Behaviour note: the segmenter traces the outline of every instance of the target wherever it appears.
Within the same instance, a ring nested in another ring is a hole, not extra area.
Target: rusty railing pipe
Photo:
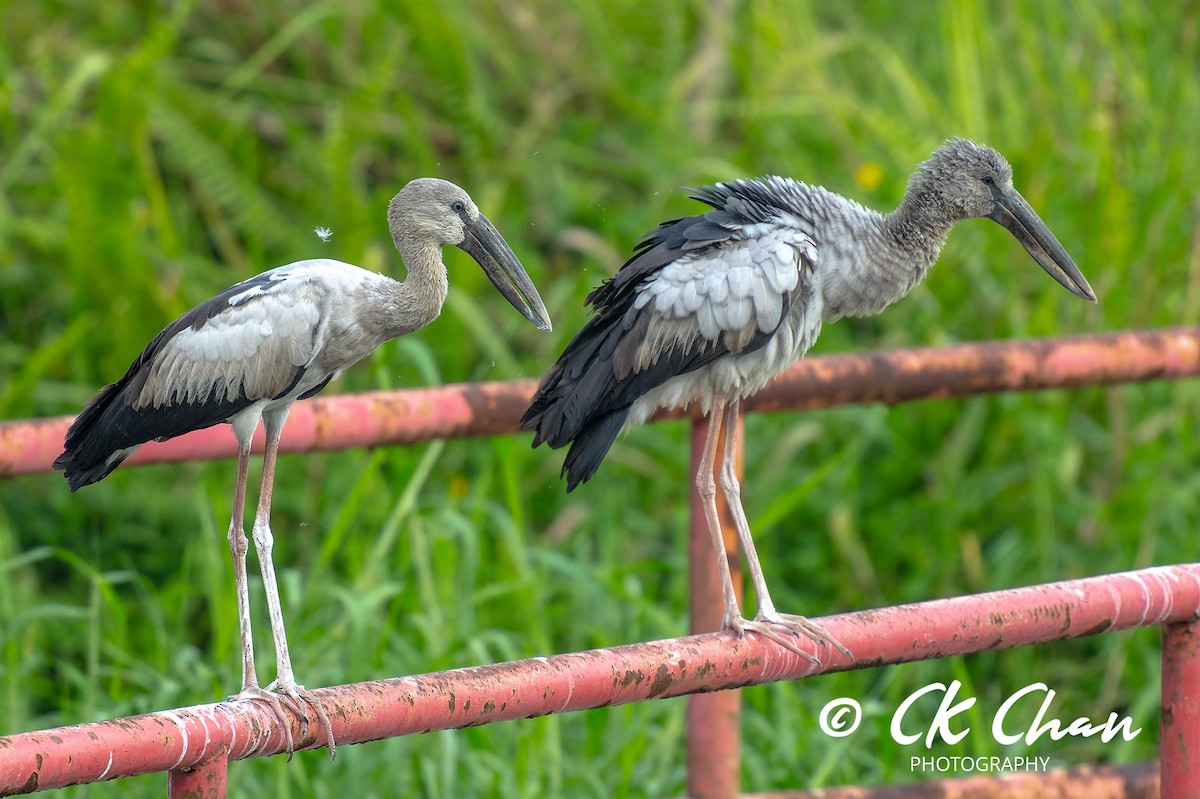
[[[1084,336],[967,344],[938,348],[918,348],[806,358],[742,405],[746,412],[825,408],[845,404],[879,402],[891,404],[922,399],[956,397],[1015,390],[1055,389],[1158,379],[1200,376],[1200,328],[1186,327]],[[408,444],[437,439],[514,433],[536,385],[533,379],[321,397],[294,405],[280,445],[284,453],[388,444]],[[0,477],[48,471],[73,417],[0,422]],[[229,431],[219,426],[160,443],[146,444],[128,460],[130,464],[234,457],[237,445]],[[261,429],[254,445],[261,451]]]
[[[1200,563],[1162,567],[827,617],[819,621],[850,649],[872,655],[852,663],[835,651],[821,650],[825,663],[820,667],[775,644],[752,635],[739,639],[731,633],[716,633],[314,690],[330,716],[337,741],[344,745],[392,737],[806,677],[816,674],[993,650],[1133,628],[1185,622],[1200,614]],[[224,748],[230,760],[281,753],[287,744],[270,708],[259,702],[227,702],[0,737],[0,795],[157,772],[194,768]],[[321,725],[310,719],[307,738],[300,739],[299,721],[293,721],[293,734],[300,747],[322,746]]]
[[[1160,744],[1163,799],[1189,799],[1200,796],[1200,693],[1196,692],[1200,684],[1200,621],[1194,618],[1163,626],[1162,645],[1162,695],[1160,715]]]
[[[735,799],[740,795],[741,695],[738,690],[696,693],[689,697],[687,709],[687,786],[689,799]],[[702,501],[693,479],[690,489],[689,582],[690,630],[693,635],[721,630],[724,612],[723,597]],[[725,548],[736,595],[740,603],[744,601],[743,576],[739,542],[724,494],[718,490],[717,498]],[[698,473],[709,422],[702,419],[693,423],[691,431],[691,475]],[[742,474],[741,441],[745,428],[740,417],[736,428],[738,460],[735,465],[740,480]],[[723,438],[718,443],[718,453],[724,444]],[[719,471],[719,461],[713,468]]]
[[[218,746],[216,751],[195,765],[185,768],[175,768],[168,772],[168,799],[226,799],[229,757],[227,750]]]

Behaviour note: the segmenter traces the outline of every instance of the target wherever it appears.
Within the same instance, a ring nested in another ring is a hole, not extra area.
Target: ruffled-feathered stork
[[[618,433],[647,419],[655,410],[700,403],[709,420],[708,435],[695,481],[703,500],[723,589],[725,630],[758,633],[814,661],[815,657],[796,646],[796,633],[846,649],[805,617],[779,613],[771,600],[741,503],[733,450],[740,403],[803,355],[814,343],[823,324],[845,317],[874,315],[907,294],[934,264],[951,228],[962,219],[989,218],[1006,227],[1045,271],[1074,295],[1095,302],[1095,294],[1066,251],[1013,186],[1010,164],[991,147],[953,138],[916,169],[900,207],[886,216],[819,187],[780,177],[733,181],[695,190],[690,196],[713,207],[705,213],[666,222],[643,238],[621,270],[587,297],[595,313],[544,376],[521,425],[536,432],[533,445],[570,446],[563,467],[568,492],[593,476]],[[719,524],[713,466],[722,425],[726,432],[720,475],[759,602],[755,619],[744,620],[736,599]]]

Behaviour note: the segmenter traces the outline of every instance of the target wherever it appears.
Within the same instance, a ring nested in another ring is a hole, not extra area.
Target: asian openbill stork
[[[71,425],[54,467],[64,471],[72,491],[104,478],[145,441],[166,439],[224,422],[231,424],[238,443],[237,479],[228,538],[232,555],[239,616],[243,671],[242,690],[232,698],[269,701],[287,734],[289,755],[294,748],[290,728],[282,714],[281,699],[307,723],[301,701],[313,707],[325,729],[331,754],[335,750],[330,722],[319,702],[294,680],[272,559],[271,497],[281,431],[293,402],[315,395],[345,368],[364,358],[383,342],[415,331],[438,318],[449,288],[441,250],[451,244],[471,254],[506,300],[542,331],[552,326],[537,290],[504,239],[463,189],[443,180],[426,178],[411,181],[389,203],[388,220],[391,237],[409,270],[403,282],[332,259],[304,260],[273,269],[233,286],[187,312],[157,335],[118,381],[102,389]],[[252,532],[260,564],[277,659],[277,679],[265,688],[259,687],[254,663],[246,569],[247,538],[243,528],[243,510],[252,437],[261,419],[266,439],[261,486]]]
[[[704,504],[723,589],[725,630],[758,633],[812,660],[795,642],[798,633],[848,652],[823,629],[800,616],[779,613],[771,600],[743,509],[734,464],[734,429],[742,399],[754,393],[811,348],[823,324],[844,317],[874,315],[909,292],[935,261],[951,228],[962,219],[989,218],[1006,227],[1045,271],[1073,294],[1094,302],[1096,296],[1071,258],[1012,184],[1011,167],[995,149],[957,138],[948,141],[915,170],[901,205],[886,216],[822,188],[781,177],[742,180],[696,189],[690,196],[713,207],[705,213],[666,222],[642,238],[621,270],[587,297],[595,313],[544,376],[521,425],[537,432],[532,445],[571,446],[563,466],[568,492],[593,476],[618,433],[647,419],[654,410],[699,402],[710,423],[696,482]],[[713,467],[722,424],[726,432],[720,474],[760,606],[756,618],[747,622],[738,608],[719,525]]]

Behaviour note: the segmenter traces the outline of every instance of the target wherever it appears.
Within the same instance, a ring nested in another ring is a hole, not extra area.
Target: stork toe
[[[291,696],[274,692],[254,685],[245,687],[236,695],[229,697],[228,702],[247,701],[260,701],[266,703],[272,710],[285,736],[289,762],[295,750],[294,740],[289,722],[283,711],[283,705],[286,703],[288,709],[298,716],[302,721],[302,736],[306,734],[307,719],[306,714],[300,704]]]
[[[797,632],[791,627],[770,621],[758,620],[746,620],[742,618],[737,625],[732,625],[728,627],[741,637],[748,633],[752,633],[772,641],[816,665],[821,665],[819,658],[799,647],[797,643]]]
[[[767,613],[760,612],[754,621],[783,627],[795,635],[802,635],[812,640],[820,646],[832,646],[852,661],[854,657],[850,650],[845,646],[822,626],[801,615],[789,614],[775,612]]]
[[[330,717],[314,693],[303,686],[291,681],[281,683],[277,680],[268,685],[268,689],[289,699],[290,707],[295,707],[302,722],[302,738],[307,734],[307,713],[303,711],[302,703],[312,708],[321,724],[326,736],[326,744],[332,761],[336,756],[336,747]]]

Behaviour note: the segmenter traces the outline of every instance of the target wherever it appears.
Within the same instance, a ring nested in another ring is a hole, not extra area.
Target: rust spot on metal
[[[654,680],[650,688],[649,696],[659,696],[668,689],[673,681],[669,669],[664,663],[658,667]]]
[[[631,684],[636,685],[640,685],[646,678],[645,674],[640,670],[626,670],[622,678],[614,679],[614,686],[619,686],[622,688],[628,688]]]
[[[476,383],[459,386],[460,398],[468,409],[467,417],[459,421],[460,435],[490,435],[513,432],[536,387],[536,381],[530,380],[521,381]]]
[[[997,650],[1007,648],[1006,638],[1003,631],[995,636],[995,638],[986,644],[979,648],[982,650]]]
[[[1079,635],[1085,636],[1089,636],[1105,632],[1113,627],[1113,621],[1110,619],[1106,619],[1096,624]]]

